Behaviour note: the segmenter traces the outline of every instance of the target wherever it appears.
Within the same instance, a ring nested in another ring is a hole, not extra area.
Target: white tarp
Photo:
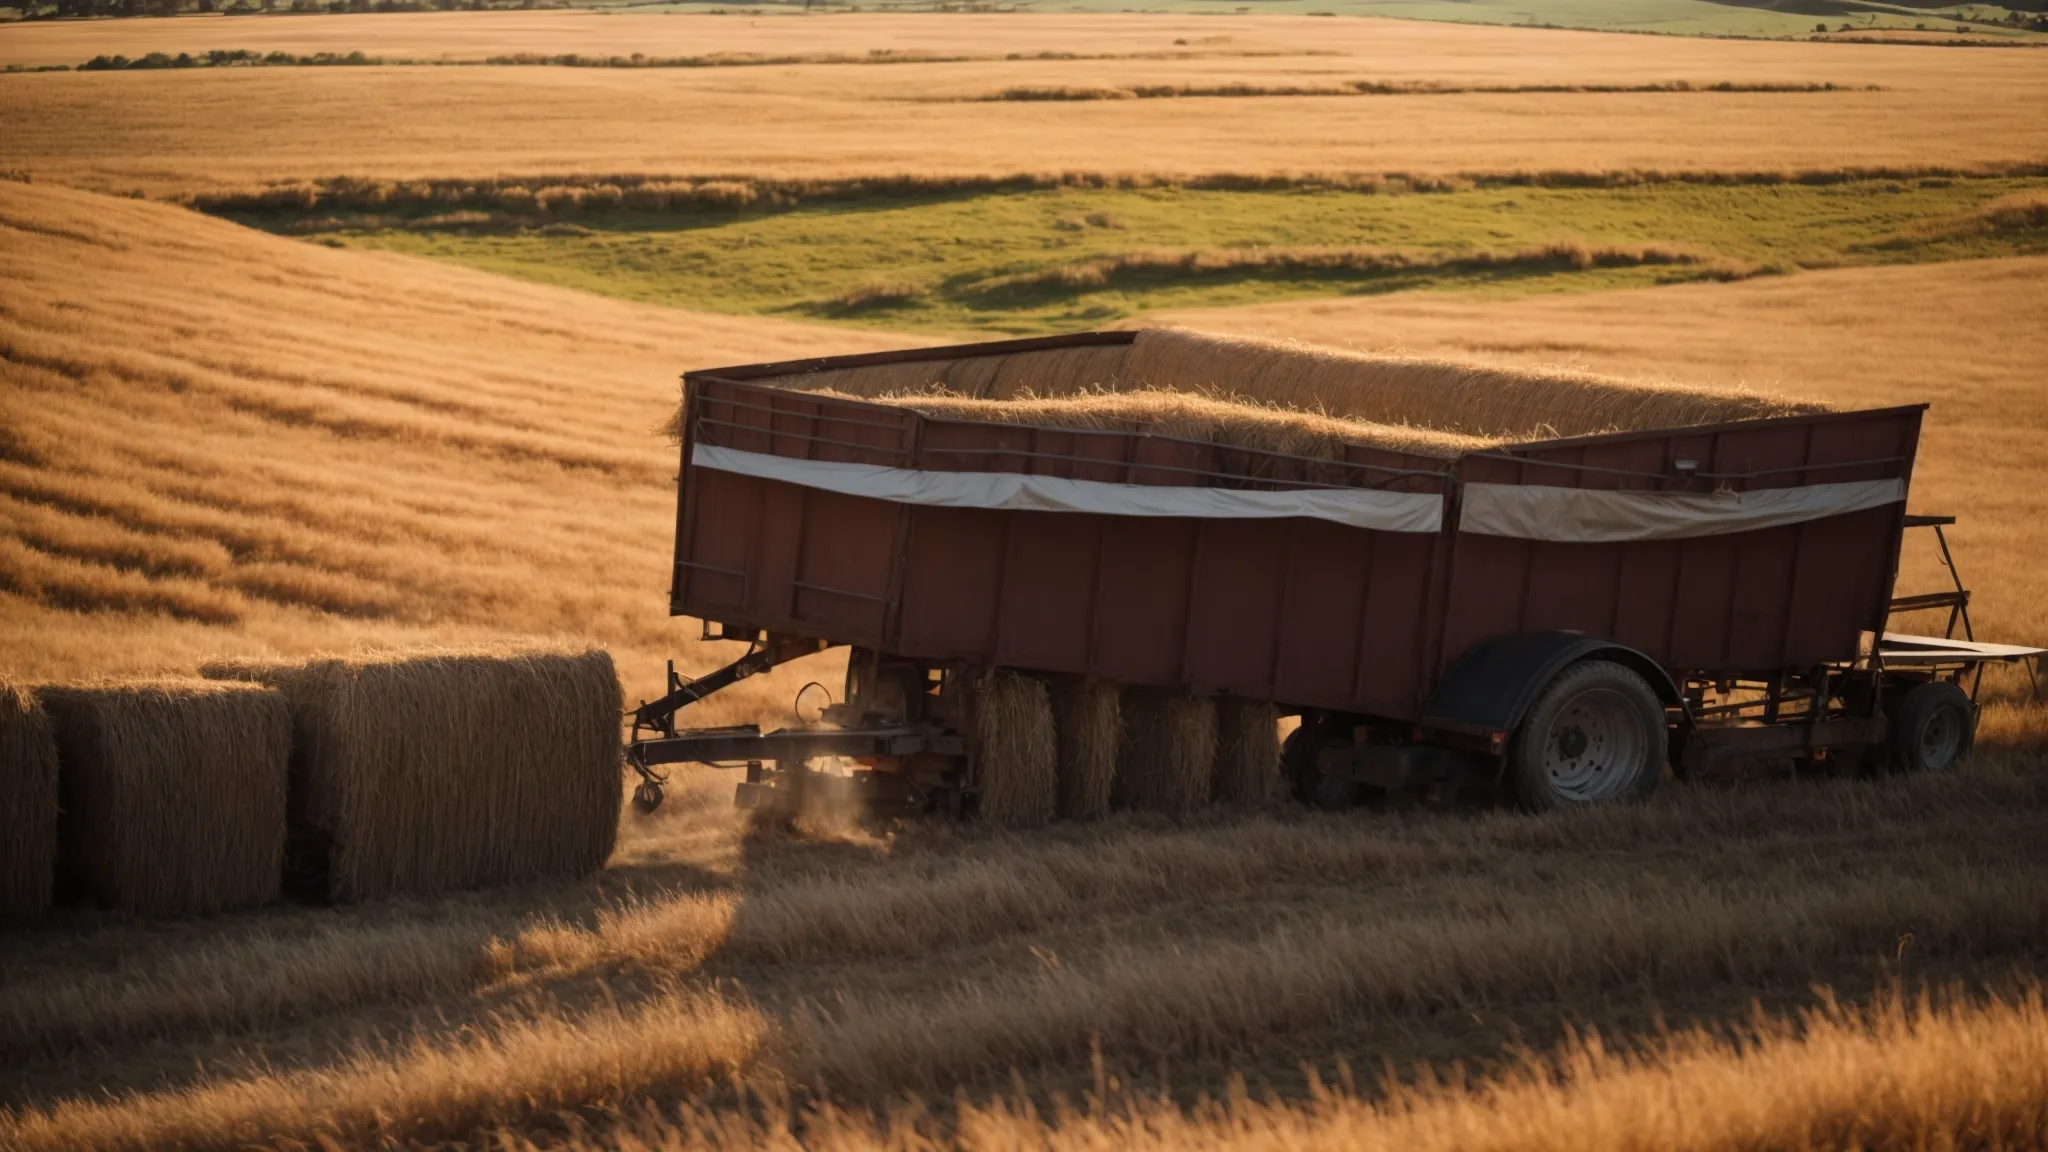
[[[701,444],[694,447],[691,461],[695,466],[777,480],[823,490],[896,502],[946,507],[1092,513],[1127,516],[1235,519],[1308,518],[1382,531],[1434,534],[1442,527],[1442,496],[1429,493],[1398,493],[1364,489],[1257,491],[1202,487],[1133,485],[1001,472],[947,472],[804,460]]]
[[[1588,542],[1673,539],[1734,533],[1792,524],[1904,501],[1905,482],[1897,478],[1757,490],[1743,493],[1685,494],[1472,483],[1465,484],[1459,531],[1469,533],[1537,540]]]

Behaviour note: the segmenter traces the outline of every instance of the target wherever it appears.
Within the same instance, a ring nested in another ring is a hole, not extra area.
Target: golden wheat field
[[[822,178],[1078,172],[1121,175],[1662,170],[1684,172],[1960,168],[2037,164],[2048,151],[2048,126],[2037,113],[2048,86],[2033,52],[1919,52],[1886,46],[1788,43],[1722,44],[1671,38],[1480,28],[1384,20],[1106,18],[1106,35],[1074,17],[988,16],[965,37],[942,17],[852,15],[746,23],[721,17],[602,17],[538,14],[497,26],[533,51],[627,50],[610,28],[642,20],[661,31],[631,49],[651,56],[757,52],[784,45],[797,57],[833,44],[974,56],[1055,51],[1112,56],[1101,60],[988,59],[887,65],[796,63],[762,67],[639,68],[487,67],[228,68],[146,72],[10,75],[0,79],[0,104],[10,124],[0,166],[107,190],[166,192],[338,175],[387,178],[622,173]],[[1115,100],[977,100],[1012,89],[1080,90],[1138,85],[1324,88],[1355,81],[1510,91]],[[309,18],[287,47],[428,56],[455,39],[443,17],[413,16],[370,26],[346,46],[356,17]],[[25,60],[129,51],[121,22],[7,29],[0,42]],[[1659,86],[1672,84],[1837,85],[1834,91],[1511,91],[1529,85]],[[240,43],[196,43],[221,22],[192,18],[154,35],[195,53]]]
[[[397,60],[469,62],[523,54],[643,57],[741,65],[781,61],[956,57],[1055,67],[1181,58],[1228,66],[1233,58],[1268,59],[1295,74],[1371,75],[1456,82],[1587,84],[1688,80],[1869,82],[1872,67],[1932,76],[1966,74],[1972,66],[1948,58],[1904,59],[1871,46],[1659,37],[1646,40],[1572,31],[1448,25],[1404,20],[1154,13],[985,13],[964,21],[943,14],[822,12],[807,16],[771,12],[730,17],[500,10],[484,12],[303,15],[286,22],[209,19],[36,23],[9,27],[0,43],[0,65],[76,65],[96,55],[241,49],[302,53],[358,51]]]
[[[2048,1147],[2048,713],[2010,670],[1992,679],[1975,757],[1950,776],[1673,783],[1642,804],[1538,815],[1443,797],[1328,814],[1277,801],[1000,828],[997,821],[753,821],[732,808],[735,772],[682,766],[653,814],[624,809],[607,865],[582,877],[167,920],[81,908],[0,936],[0,1149],[478,1148],[671,1149],[1175,1148],[2013,1150]],[[565,802],[492,774],[549,755],[449,677],[410,693],[385,649],[432,646],[428,664],[519,645],[608,649],[629,704],[739,654],[665,611],[675,514],[677,376],[686,369],[938,343],[938,335],[637,304],[411,256],[277,236],[180,206],[194,194],[292,180],[704,174],[753,179],[1087,172],[1163,182],[1185,174],[1687,170],[1703,180],[1782,170],[2034,168],[2048,163],[2047,77],[2032,51],[1697,40],[1355,19],[1018,14],[729,17],[495,12],[34,22],[0,28],[0,64],[72,64],[111,52],[356,51],[415,62],[568,52],[694,59],[669,68],[401,64],[0,75],[0,397],[0,702],[15,708],[14,684],[196,674],[360,685],[430,733],[415,746],[464,767],[459,790],[421,761],[415,824],[465,804],[499,822],[544,819]],[[1951,534],[1980,637],[2048,645],[2045,255],[1544,293],[1405,291],[1156,311],[1132,321],[1494,366],[1809,398],[1846,408],[1930,402],[1910,508],[1960,516]],[[784,724],[805,681],[839,684],[845,657],[829,652],[745,682],[678,720]],[[1362,81],[1460,92],[972,101],[1007,89],[1310,88]],[[601,852],[582,816],[534,842],[560,856]],[[1900,591],[1940,586],[1932,551],[1909,540]],[[594,653],[576,708],[612,706]],[[473,830],[406,828],[418,843],[455,851]],[[406,848],[382,843],[349,866],[388,869]],[[1657,91],[1464,91],[1535,86],[1658,87]]]
[[[666,618],[664,537],[673,518],[674,453],[661,435],[683,367],[888,344],[863,335],[625,305],[414,261],[337,252],[262,235],[170,207],[35,185],[0,184],[7,349],[4,435],[5,661],[9,673],[39,677],[188,668],[220,655],[305,653],[364,637],[387,643],[457,642],[508,631],[587,639],[613,649],[633,688],[652,695],[665,656],[688,652],[689,629]],[[190,293],[164,298],[164,277],[173,275]],[[140,608],[152,614],[145,628],[119,611]]]

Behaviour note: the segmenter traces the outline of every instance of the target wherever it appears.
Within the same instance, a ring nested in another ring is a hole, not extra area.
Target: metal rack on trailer
[[[1331,460],[1120,429],[1050,427],[932,418],[903,407],[779,388],[771,379],[862,366],[1116,344],[1133,334],[1112,332],[722,369],[686,375],[671,613],[702,618],[707,638],[748,642],[741,660],[639,708],[628,759],[644,776],[641,805],[659,804],[662,765],[683,762],[747,764],[741,805],[781,805],[825,790],[885,811],[971,811],[976,789],[975,744],[963,734],[958,697],[966,673],[1000,665],[1036,675],[1268,699],[1303,721],[1284,752],[1299,797],[1314,804],[1346,805],[1373,791],[1441,785],[1503,787],[1534,808],[1596,803],[1646,793],[1664,772],[1715,774],[1758,756],[1939,771],[1968,753],[1986,663],[2037,664],[2041,649],[1976,642],[1965,590],[1892,598],[1904,529],[1929,526],[1953,575],[1943,519],[1904,513],[1924,404],[1509,444],[1445,460],[1356,443]],[[677,711],[740,679],[839,644],[853,649],[843,699],[789,730],[677,729]],[[1940,639],[1887,632],[1890,615],[1950,608]]]

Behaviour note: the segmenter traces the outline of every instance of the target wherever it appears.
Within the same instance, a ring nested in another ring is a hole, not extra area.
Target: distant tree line
[[[280,51],[261,53],[245,50],[216,50],[198,54],[180,53],[174,56],[161,52],[153,52],[133,60],[123,55],[100,55],[79,66],[78,71],[100,71],[271,65],[372,65],[384,63],[383,58],[368,56],[359,51],[344,54],[327,52],[298,55]]]
[[[556,8],[569,6],[562,0],[47,0],[29,0],[20,7],[23,19],[89,17],[163,16],[194,12],[232,15],[455,11]],[[154,67],[205,66],[169,64],[148,65]],[[0,7],[9,6],[0,0]]]

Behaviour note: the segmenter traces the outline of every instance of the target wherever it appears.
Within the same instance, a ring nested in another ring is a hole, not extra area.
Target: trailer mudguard
[[[1549,631],[1496,637],[1469,649],[1442,677],[1425,712],[1424,725],[1476,736],[1501,739],[1512,733],[1545,685],[1565,667],[1585,659],[1607,659],[1638,672],[1667,706],[1682,706],[1682,695],[1669,673],[1645,654],[1615,641],[1569,631]]]

